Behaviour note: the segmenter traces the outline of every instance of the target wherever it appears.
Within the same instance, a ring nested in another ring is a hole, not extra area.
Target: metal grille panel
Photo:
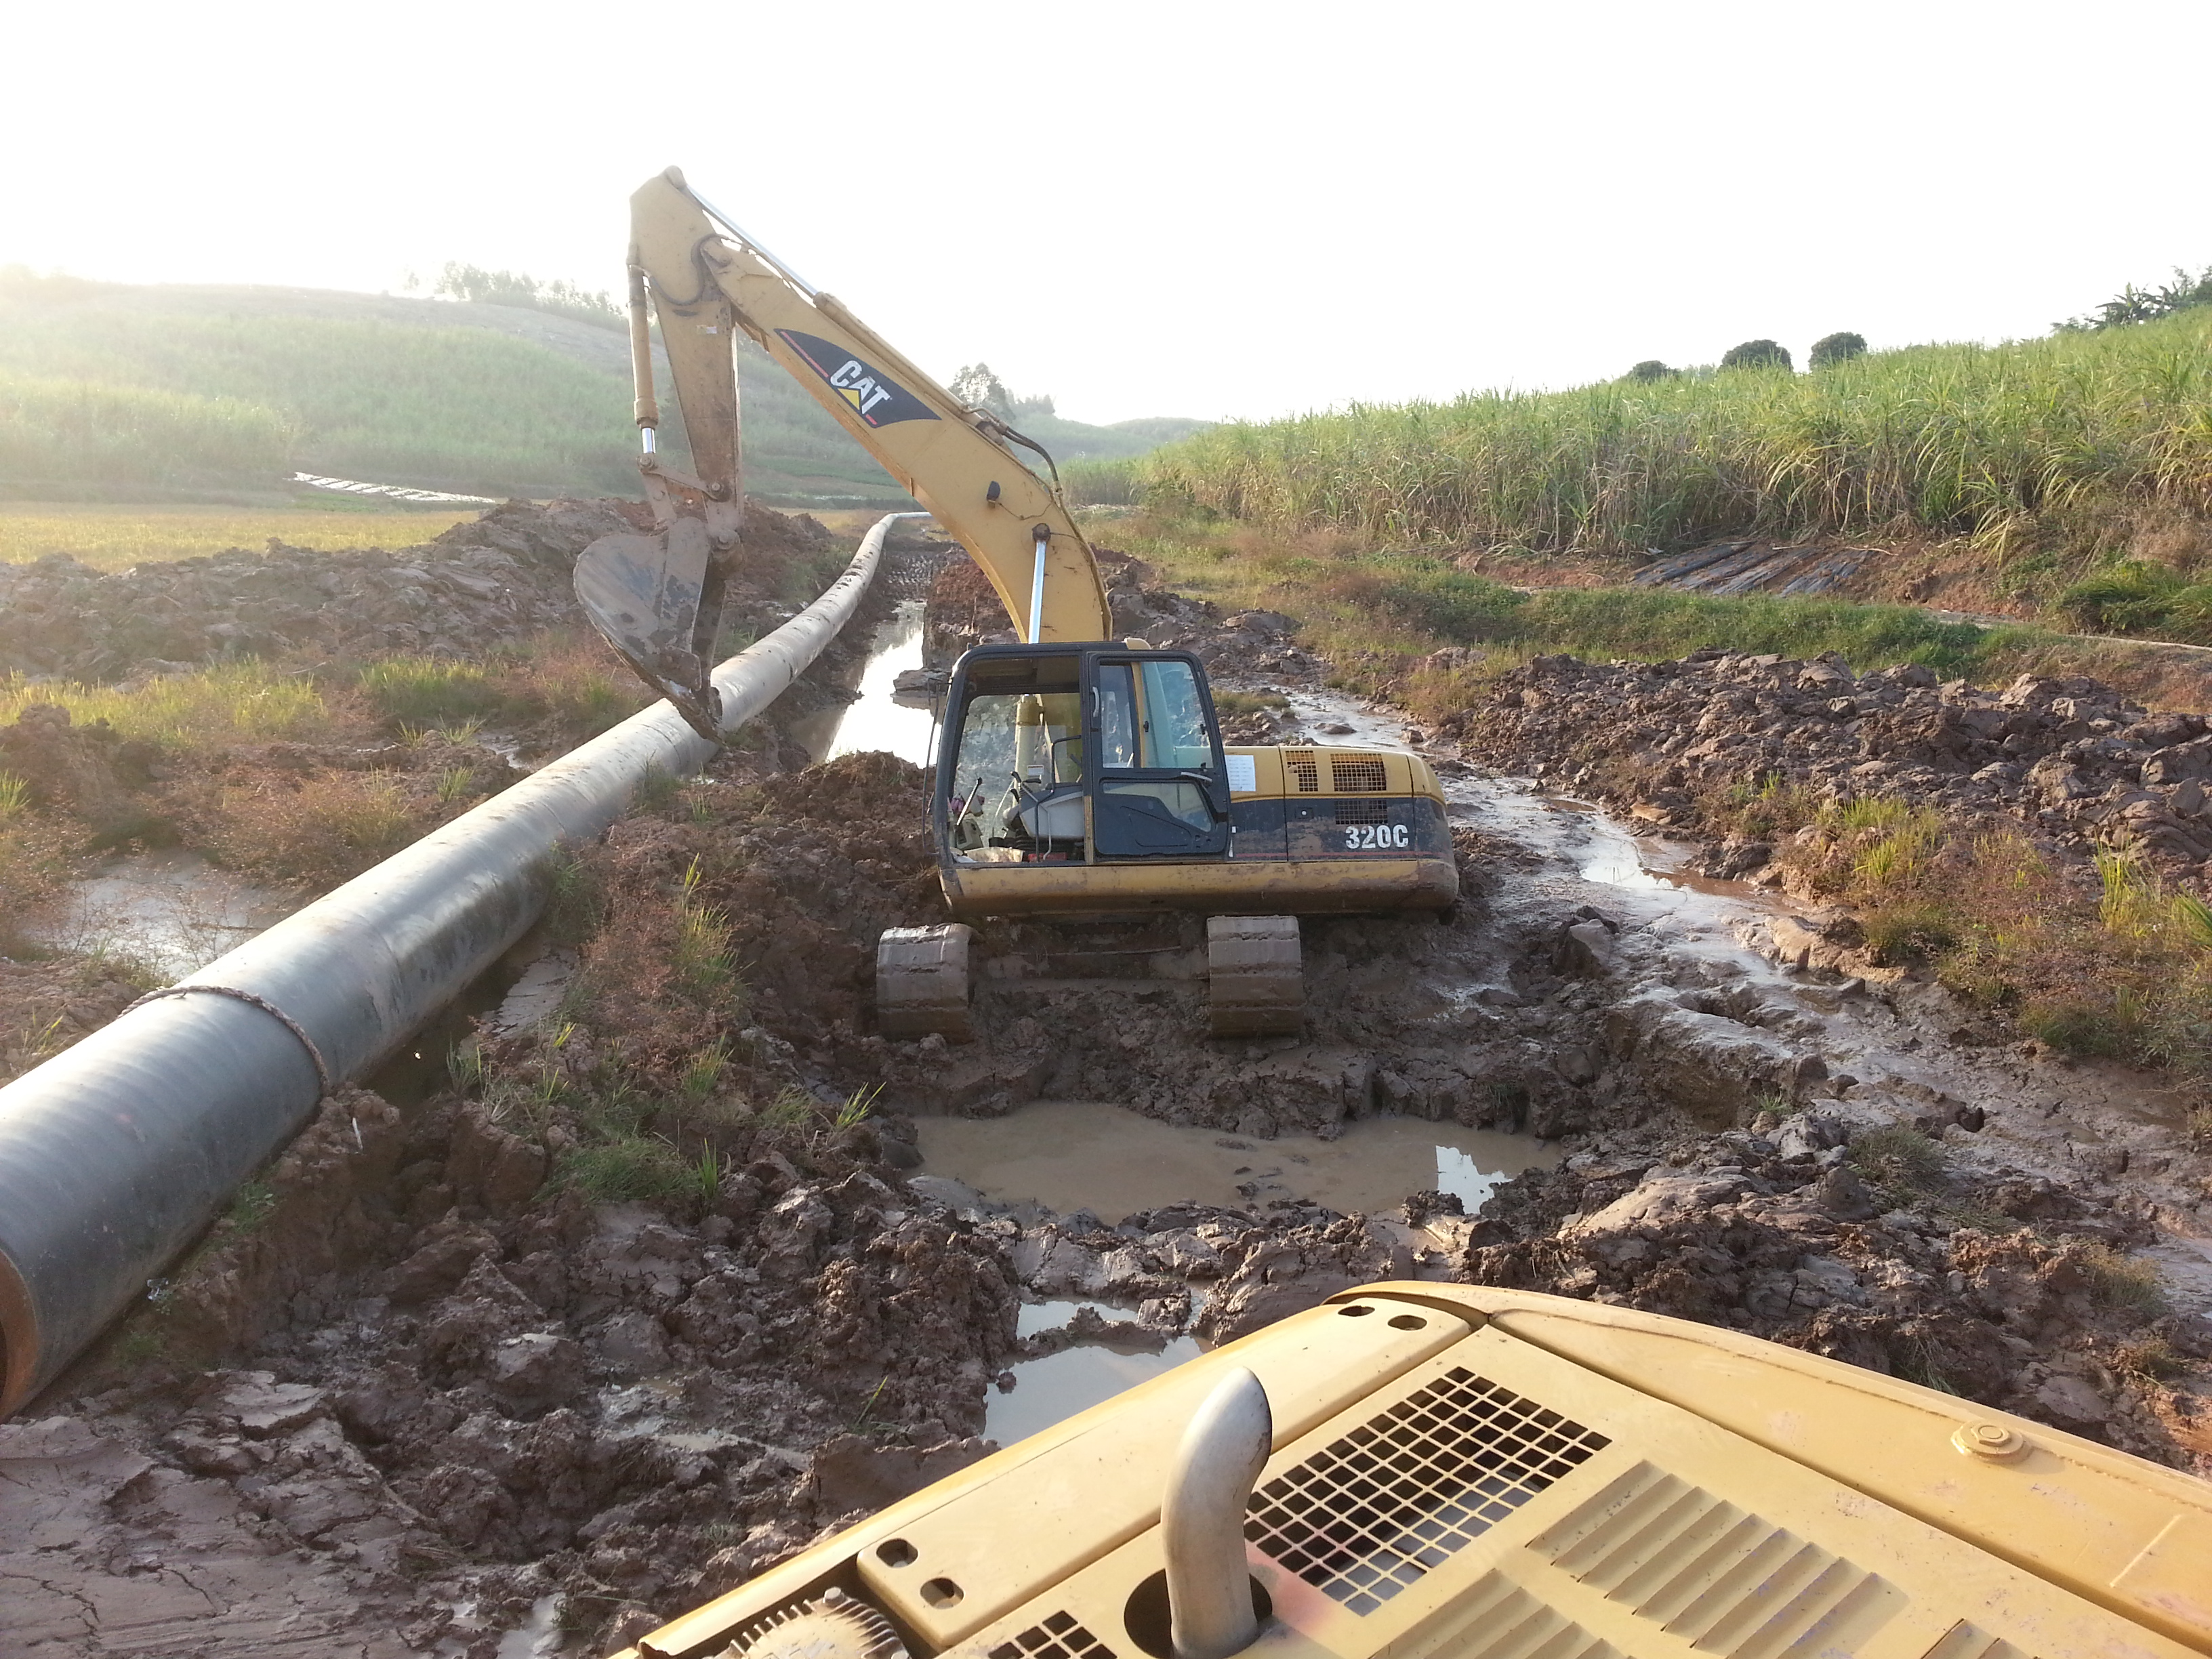
[[[1887,1580],[1672,1474],[1640,1462],[1530,1542],[1529,1547],[1571,1576],[1699,1649],[1730,1659],[1780,1659],[1780,1656],[1850,1656],[1907,1606],[1910,1598]]]
[[[1389,821],[1389,803],[1385,800],[1365,799],[1362,800],[1340,799],[1334,803],[1335,822],[1339,824],[1364,824],[1384,823]]]
[[[1285,764],[1294,782],[1297,792],[1302,793],[1319,793],[1321,790],[1319,763],[1317,757],[1310,751],[1285,752],[1284,758]]]
[[[1954,1626],[1923,1656],[1923,1659],[2031,1659],[2030,1656],[2008,1641],[1979,1630],[1969,1622],[1962,1621]]]
[[[1419,1636],[1396,1650],[1398,1659],[1431,1659],[1431,1656],[1449,1655],[1450,1659],[1623,1659],[1616,1647],[1588,1632],[1503,1575],[1492,1571],[1453,1601],[1446,1616],[1422,1626]]]
[[[988,1659],[1116,1659],[1114,1653],[1071,1615],[1063,1611],[1056,1613],[988,1651]]]
[[[1388,783],[1385,763],[1381,757],[1336,754],[1330,757],[1333,789],[1338,793],[1387,793]]]
[[[1463,1369],[1455,1368],[1255,1491],[1247,1515],[1246,1538],[1264,1553],[1356,1613],[1372,1612],[1607,1444],[1607,1437]]]

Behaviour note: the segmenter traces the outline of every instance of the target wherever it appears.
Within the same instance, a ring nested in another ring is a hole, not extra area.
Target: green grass
[[[501,697],[483,667],[428,657],[399,656],[375,663],[360,672],[360,686],[372,706],[388,722],[422,727],[482,718],[499,706]]]
[[[2064,588],[2057,597],[2057,609],[2072,622],[2087,630],[2151,635],[2193,642],[2212,641],[2212,580],[2199,580],[2202,573],[2185,572],[2154,561],[2136,559],[2117,562]]]
[[[1722,532],[1874,536],[1907,527],[2023,549],[2052,531],[2093,535],[2128,506],[2158,501],[2198,512],[2212,509],[2212,313],[2198,311],[2132,328],[1984,347],[1938,344],[1871,354],[1808,374],[1753,369],[1643,383],[1621,381],[1551,394],[1470,393],[1450,402],[1380,405],[1212,429],[1148,455],[1133,470],[1146,503],[1162,509],[1205,508],[1266,526],[1333,528],[1404,543],[1634,555],[1649,547],[1679,548]]]
[[[698,1169],[668,1142],[648,1134],[630,1134],[563,1151],[556,1163],[553,1182],[596,1201],[665,1200],[696,1191],[701,1182]]]
[[[51,682],[32,685],[15,676],[0,676],[0,724],[11,723],[33,703],[58,704],[68,709],[75,725],[105,720],[123,735],[170,747],[245,738],[295,738],[320,733],[330,725],[327,707],[312,683],[248,659],[191,673],[157,678],[129,692],[115,688]]]

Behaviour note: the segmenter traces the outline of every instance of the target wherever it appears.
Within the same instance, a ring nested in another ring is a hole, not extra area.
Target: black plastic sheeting
[[[1634,585],[1724,596],[1760,592],[1787,597],[1814,595],[1835,592],[1850,580],[1873,555],[1873,550],[1774,544],[1754,540],[1717,541],[1694,550],[1659,559],[1635,574]]]

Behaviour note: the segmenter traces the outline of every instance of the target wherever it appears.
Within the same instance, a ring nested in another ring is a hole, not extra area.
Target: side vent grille
[[[1297,792],[1302,793],[1320,793],[1321,788],[1318,758],[1310,751],[1285,751],[1284,762],[1294,781]]]
[[[1340,825],[1387,823],[1389,820],[1389,803],[1386,800],[1358,800],[1339,799],[1334,803],[1335,823]]]
[[[1462,1595],[1455,1596],[1442,1618],[1423,1626],[1416,1635],[1395,1649],[1399,1659],[1431,1659],[1431,1656],[1449,1654],[1455,1659],[1623,1659],[1618,1649],[1581,1628],[1501,1574],[1487,1573]]]
[[[1116,1659],[1114,1653],[1072,1616],[1062,1610],[989,1650],[988,1659]]]
[[[1387,792],[1388,785],[1385,763],[1381,757],[1334,754],[1330,757],[1330,768],[1334,791],[1340,793],[1382,793]]]
[[[1638,1462],[1528,1544],[1529,1547],[1576,1578],[1704,1651],[1733,1659],[1853,1654],[1908,1604],[1908,1596],[1885,1580],[1668,1473]]]
[[[1966,1621],[1957,1623],[1922,1659],[2031,1659],[2029,1655],[2008,1642],[1980,1631]]]
[[[1244,1535],[1262,1552],[1357,1614],[1370,1613],[1609,1443],[1605,1437],[1462,1368],[1453,1370],[1255,1491]]]

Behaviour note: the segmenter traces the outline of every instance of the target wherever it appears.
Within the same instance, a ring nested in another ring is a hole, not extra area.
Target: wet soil
[[[564,954],[520,1003],[400,1085],[344,1091],[95,1356],[1,1431],[0,1628],[26,1654],[170,1650],[496,1653],[511,1631],[576,1652],[606,1650],[790,1553],[810,1538],[1176,1360],[1366,1280],[1422,1275],[1525,1285],[1705,1319],[1957,1391],[2179,1467],[2212,1470],[2212,1188],[2177,1113],[2136,1076],[1953,1041],[1958,1012],[1926,981],[1850,975],[1811,963],[1769,890],[1693,869],[1705,849],[1638,836],[1522,733],[1506,725],[1449,732],[1432,750],[1446,776],[1467,899],[1449,921],[1322,920],[1307,926],[1310,1030],[1297,1042],[1208,1040],[1186,923],[987,929],[975,1042],[886,1041],[869,1017],[876,933],[939,917],[918,766],[889,754],[848,753],[818,765],[785,727],[637,811],[579,858],[544,943]],[[1112,592],[1126,632],[1204,649],[1225,686],[1272,697],[1252,726],[1352,743],[1405,741],[1403,717],[1334,698],[1287,617],[1215,614],[1115,564]],[[2112,737],[2154,755],[2197,740],[2063,730],[2120,716],[2079,690],[2019,701],[2055,746]],[[1650,740],[1691,747],[1711,697],[1630,709]],[[1972,753],[1930,770],[2008,804]],[[1150,1135],[1177,1146],[1171,1181],[1136,1182]],[[1945,691],[1891,712],[1914,720],[1980,708]],[[931,633],[938,650],[989,630],[970,609]],[[1511,1179],[1456,1185],[1440,1147]]]

